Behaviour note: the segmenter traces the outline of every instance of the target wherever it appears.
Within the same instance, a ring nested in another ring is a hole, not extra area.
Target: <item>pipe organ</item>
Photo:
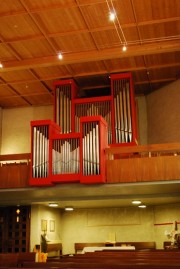
[[[30,185],[50,185],[56,183],[69,182],[92,183],[103,183],[106,181],[105,172],[105,158],[104,149],[110,146],[132,145],[136,144],[137,135],[134,92],[133,88],[132,77],[130,73],[124,74],[114,74],[110,76],[111,85],[110,86],[110,95],[106,96],[91,97],[85,98],[79,98],[78,93],[78,87],[72,79],[68,80],[61,80],[54,83],[54,121],[35,121],[31,122],[31,145],[32,165],[30,181]]]

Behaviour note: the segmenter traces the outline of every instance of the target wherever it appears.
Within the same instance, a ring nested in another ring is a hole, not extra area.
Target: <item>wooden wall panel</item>
[[[156,157],[147,157],[123,159],[111,160],[107,160],[107,183],[111,183],[132,182],[152,181],[167,180],[173,180],[180,179],[180,156],[158,156]]]
[[[22,163],[11,163],[1,164],[0,167],[0,188],[15,188],[28,187],[29,185],[29,179],[30,167],[29,163],[24,162]]]

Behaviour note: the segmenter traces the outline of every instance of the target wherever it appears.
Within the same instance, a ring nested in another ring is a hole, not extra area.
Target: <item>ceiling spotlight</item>
[[[59,52],[58,55],[58,59],[62,60],[63,56],[61,52]]]
[[[110,21],[114,21],[116,16],[117,15],[113,12],[110,12],[109,17]]]
[[[127,47],[124,45],[122,49],[124,52],[127,50]]]
[[[3,65],[0,61],[0,68],[3,68]]]
[[[140,208],[146,208],[146,205],[142,204],[142,205],[137,206]]]
[[[132,201],[132,204],[138,205],[141,204],[141,201],[137,200],[133,200],[135,201]]]
[[[49,203],[49,207],[58,207],[58,203]]]
[[[74,208],[70,206],[66,206],[68,207],[65,207],[65,211],[73,211],[74,209]]]

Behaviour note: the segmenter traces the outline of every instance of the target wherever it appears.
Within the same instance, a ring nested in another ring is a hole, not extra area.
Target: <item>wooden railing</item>
[[[29,185],[30,162],[30,153],[26,153],[22,154],[18,154],[4,155],[0,155],[0,188],[17,188],[28,187]]]
[[[114,147],[106,149],[107,159],[106,172],[107,170],[107,182],[110,183],[133,182],[151,181],[170,180],[175,180],[180,179],[180,143],[170,143],[168,144],[158,144],[137,146],[121,147]]]

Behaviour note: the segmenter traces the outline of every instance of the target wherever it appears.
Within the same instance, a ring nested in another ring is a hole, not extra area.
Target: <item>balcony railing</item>
[[[170,143],[168,144],[157,144],[137,146],[121,147],[110,148],[106,149],[107,159],[106,165],[107,179],[107,183],[137,182],[169,180],[176,180],[180,179],[180,143]]]

